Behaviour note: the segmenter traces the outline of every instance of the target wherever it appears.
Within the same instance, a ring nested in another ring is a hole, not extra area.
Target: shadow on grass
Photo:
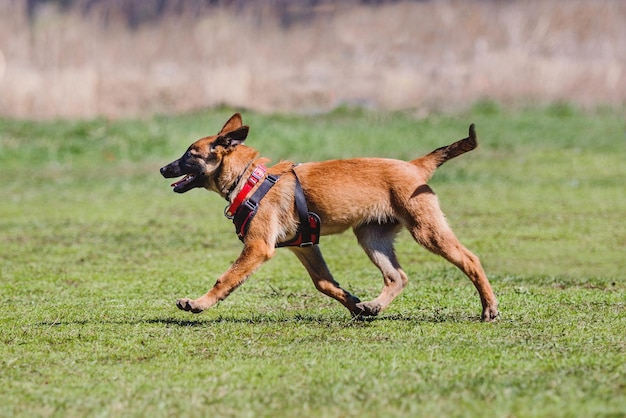
[[[357,317],[353,318],[324,314],[297,314],[293,315],[257,314],[246,317],[230,316],[220,316],[213,318],[184,319],[178,318],[160,318],[148,319],[143,322],[154,324],[161,324],[169,326],[191,327],[212,325],[221,323],[244,324],[295,324],[299,323],[316,325],[333,326],[366,326],[373,323],[400,322],[420,324],[425,323],[466,323],[479,322],[481,318],[458,312],[436,312],[421,312],[417,314],[391,314],[374,317]]]
[[[353,327],[366,326],[377,323],[393,322],[413,323],[417,325],[427,323],[472,323],[481,321],[479,317],[456,311],[445,312],[437,310],[420,312],[385,314],[375,317],[359,317],[351,318],[341,315],[334,315],[326,313],[315,314],[307,313],[298,313],[291,315],[277,313],[255,314],[248,316],[237,316],[221,315],[209,318],[195,317],[188,319],[171,317],[119,320],[95,318],[60,321],[45,321],[37,323],[38,326],[47,327],[99,324],[104,325],[122,325],[155,324],[180,327],[203,327],[221,324],[248,324],[252,325],[271,324],[307,324],[331,327]]]

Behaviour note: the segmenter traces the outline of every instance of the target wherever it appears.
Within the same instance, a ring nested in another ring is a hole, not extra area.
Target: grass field
[[[378,319],[354,322],[342,306],[318,293],[295,258],[284,249],[223,303],[197,317],[177,310],[175,298],[202,295],[237,256],[241,246],[222,211],[225,204],[218,196],[199,190],[176,196],[157,169],[179,156],[193,139],[216,132],[232,111],[223,109],[176,117],[158,117],[146,120],[48,122],[0,121],[0,303],[0,417],[166,416],[213,417],[529,417],[626,417],[626,229],[625,222],[626,137],[623,110],[604,109],[587,114],[567,105],[508,112],[491,103],[479,103],[468,113],[417,120],[405,114],[377,114],[348,109],[321,116],[243,115],[252,130],[247,142],[272,159],[301,161],[354,156],[413,158],[465,136],[470,122],[477,123],[480,148],[441,167],[431,182],[458,237],[480,257],[500,302],[501,317],[494,323],[481,323],[478,295],[461,272],[417,246],[405,232],[397,240],[399,258],[411,280],[404,293]],[[350,233],[323,238],[321,245],[337,281],[364,300],[376,296],[383,282]]]

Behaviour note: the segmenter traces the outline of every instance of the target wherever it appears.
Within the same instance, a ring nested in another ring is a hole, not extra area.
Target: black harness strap
[[[320,237],[321,221],[318,215],[312,212],[309,212],[304,194],[298,177],[294,169],[293,171],[295,178],[295,201],[296,211],[298,212],[299,222],[298,230],[294,238],[285,242],[279,243],[275,247],[298,246],[303,247],[318,244]]]
[[[294,238],[285,242],[277,243],[275,247],[298,246],[303,247],[318,244],[320,237],[321,222],[319,216],[312,212],[308,212],[306,201],[303,190],[297,175],[293,169],[292,171],[295,177],[295,205],[299,220],[299,224],[297,232]],[[246,199],[237,209],[232,219],[239,239],[243,241],[248,231],[250,222],[257,213],[259,203],[279,179],[279,176],[268,175],[253,194],[250,198]]]
[[[279,179],[279,176],[268,175],[251,197],[243,201],[242,203],[236,211],[233,217],[233,222],[235,226],[238,237],[242,242],[249,228],[249,223],[256,214],[260,202],[267,193],[276,183]]]

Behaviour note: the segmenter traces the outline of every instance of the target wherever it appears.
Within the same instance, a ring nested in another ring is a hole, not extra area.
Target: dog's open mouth
[[[192,174],[187,174],[181,179],[171,184],[171,186],[175,192],[182,192],[180,193],[187,191],[192,182],[196,179],[196,175]]]
[[[204,177],[202,171],[193,166],[190,166],[179,160],[177,160],[159,169],[161,174],[165,178],[174,178],[184,176],[170,185],[175,193],[183,193],[193,188],[202,186]]]

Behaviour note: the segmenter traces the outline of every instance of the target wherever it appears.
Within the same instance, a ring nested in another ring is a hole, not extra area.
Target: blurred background
[[[0,0],[0,116],[32,119],[148,116],[157,113],[181,113],[214,106],[225,105],[265,112],[322,112],[344,105],[386,110],[411,110],[418,114],[465,109],[479,100],[491,100],[510,106],[568,101],[586,107],[626,105],[626,0],[433,0],[427,1],[341,0]]]

